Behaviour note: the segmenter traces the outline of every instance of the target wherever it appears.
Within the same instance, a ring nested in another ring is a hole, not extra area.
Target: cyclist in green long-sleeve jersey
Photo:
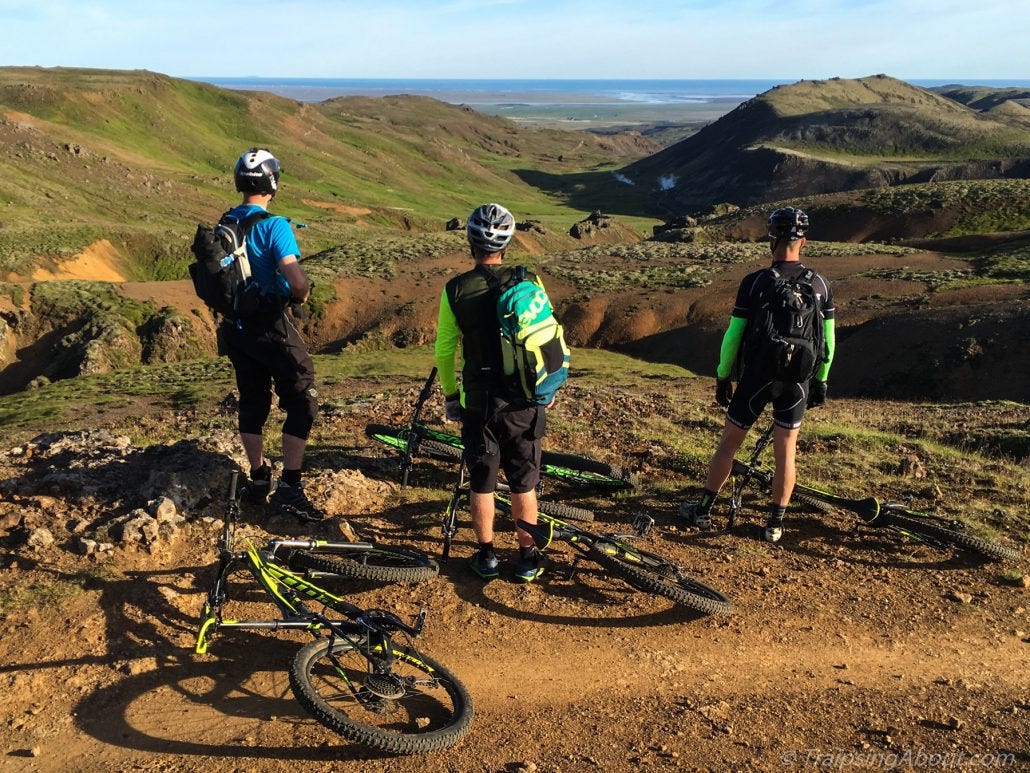
[[[710,463],[702,496],[698,502],[683,502],[679,514],[703,531],[711,528],[712,506],[731,472],[733,458],[749,430],[769,403],[773,405],[775,470],[767,523],[763,535],[766,541],[778,543],[783,533],[783,518],[796,481],[796,443],[805,409],[824,404],[827,392],[827,380],[835,349],[834,304],[829,282],[823,276],[805,267],[800,260],[810,219],[802,210],[789,207],[775,210],[768,220],[772,266],[749,274],[741,282],[728,329],[723,338],[717,370],[716,400],[727,408],[726,421],[719,445]],[[799,327],[811,330],[810,343],[799,335],[795,340],[776,328],[770,308],[795,303],[794,321]],[[801,375],[795,380],[781,380],[784,359],[795,358],[794,371]],[[732,383],[733,371],[742,359],[743,365],[735,392]],[[788,304],[776,299],[783,296],[782,287],[788,287]],[[806,359],[795,355],[803,355],[806,345],[811,349]],[[808,309],[803,298],[810,297]]]
[[[525,405],[510,395],[503,366],[495,287],[510,281],[514,268],[502,262],[515,231],[515,220],[508,210],[494,202],[476,208],[468,217],[466,230],[474,267],[448,281],[441,295],[435,349],[439,377],[444,394],[447,420],[462,421],[462,437],[470,479],[470,511],[479,549],[471,558],[470,568],[485,581],[499,576],[499,561],[494,550],[494,493],[499,469],[504,470],[511,495],[513,519],[537,523],[536,487],[540,478],[541,442],[546,426],[546,408],[542,405]],[[543,557],[535,547],[531,535],[517,527],[519,554],[514,577],[521,582],[533,582],[543,573]],[[460,391],[455,371],[455,355],[460,347],[462,361]],[[527,278],[543,287],[538,277],[527,270]]]

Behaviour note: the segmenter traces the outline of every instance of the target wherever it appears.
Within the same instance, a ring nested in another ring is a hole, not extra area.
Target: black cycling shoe
[[[241,495],[241,500],[246,503],[257,504],[264,504],[268,499],[271,488],[271,479],[247,479],[242,486]]]
[[[315,522],[322,521],[326,516],[307,499],[303,489],[303,484],[291,485],[280,480],[268,502],[285,515],[289,515],[304,521]]]

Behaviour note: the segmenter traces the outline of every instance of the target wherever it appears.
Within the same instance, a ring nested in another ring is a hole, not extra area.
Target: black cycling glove
[[[826,400],[828,386],[826,382],[813,379],[809,384],[809,392],[807,404],[807,408],[814,408],[824,405]]]
[[[716,400],[718,404],[724,407],[729,406],[733,393],[733,386],[730,378],[717,378],[716,387]]]

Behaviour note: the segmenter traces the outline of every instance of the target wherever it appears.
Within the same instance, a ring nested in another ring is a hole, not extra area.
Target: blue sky
[[[881,72],[901,78],[1030,79],[1030,2],[1026,0],[707,0],[421,0],[320,0],[250,0],[244,3],[56,0],[0,0],[0,64],[145,69],[177,76],[528,78],[802,78],[857,77]]]

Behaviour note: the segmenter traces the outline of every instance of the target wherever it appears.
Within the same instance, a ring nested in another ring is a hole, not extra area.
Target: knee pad
[[[271,394],[267,393],[262,396],[241,396],[239,406],[239,432],[246,434],[261,434],[271,409]]]
[[[282,402],[281,406],[287,415],[283,425],[282,433],[303,439],[307,439],[318,411],[317,392],[314,387],[309,387],[289,400]]]

